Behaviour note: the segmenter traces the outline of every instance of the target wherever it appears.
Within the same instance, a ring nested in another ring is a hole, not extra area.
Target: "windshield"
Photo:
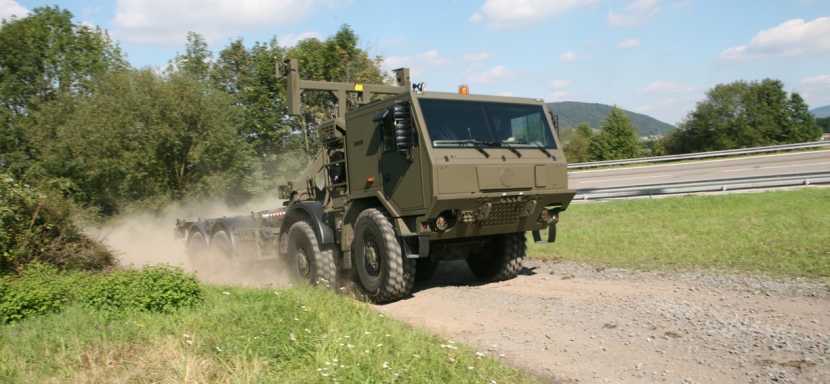
[[[425,121],[426,127],[434,147],[455,147],[466,144],[494,147],[508,146],[513,147],[536,147],[553,149],[557,147],[541,105],[536,105],[475,101],[435,99],[418,99]]]

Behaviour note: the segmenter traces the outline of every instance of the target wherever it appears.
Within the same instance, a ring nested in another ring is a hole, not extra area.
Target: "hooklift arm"
[[[326,82],[299,80],[298,59],[290,59],[283,62],[277,63],[276,73],[278,78],[287,77],[288,114],[292,116],[300,116],[300,97],[304,90],[316,90],[331,91],[336,98],[338,107],[336,117],[345,118],[347,93],[358,93],[358,104],[367,104],[374,94],[397,94],[409,91],[411,84],[409,74],[409,68],[402,68],[394,70],[396,74],[396,82],[397,86],[364,84],[336,82]]]

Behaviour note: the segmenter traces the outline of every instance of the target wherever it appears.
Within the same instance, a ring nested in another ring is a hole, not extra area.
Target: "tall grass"
[[[81,306],[71,306],[61,313],[35,318],[0,328],[0,382],[85,382],[132,383],[138,382],[283,383],[477,383],[536,383],[533,378],[477,353],[474,349],[445,340],[382,315],[360,302],[319,289],[307,288],[286,289],[205,287],[205,302],[202,306],[180,309],[171,313],[90,311]]]
[[[724,268],[738,271],[810,276],[830,276],[830,188],[744,194],[722,195],[695,195],[648,200],[644,199],[572,205],[562,213],[555,244],[547,245],[529,244],[529,257],[548,259],[556,258],[593,264],[643,269],[684,268]]]

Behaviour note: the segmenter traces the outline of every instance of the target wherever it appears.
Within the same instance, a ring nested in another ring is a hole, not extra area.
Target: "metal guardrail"
[[[706,192],[725,192],[731,190],[766,188],[821,184],[830,184],[830,172],[813,172],[813,173],[774,175],[759,177],[745,177],[726,179],[715,179],[686,182],[634,185],[634,186],[587,189],[577,191],[574,201],[583,201],[672,194],[682,194]]]
[[[774,152],[785,150],[795,150],[819,147],[830,146],[830,141],[822,141],[818,142],[812,142],[761,147],[718,151],[678,155],[659,156],[631,159],[602,161],[594,162],[567,164],[568,169],[574,169],[594,167],[608,167],[616,165],[662,162],[727,156],[736,155],[746,155],[754,153]]]

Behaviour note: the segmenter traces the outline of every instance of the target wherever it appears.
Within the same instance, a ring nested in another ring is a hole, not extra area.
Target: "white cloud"
[[[437,50],[431,50],[424,53],[418,54],[415,56],[393,56],[385,59],[382,65],[383,71],[388,71],[399,68],[406,67],[410,68],[410,76],[414,78],[422,77],[428,67],[437,67],[447,65],[452,63],[452,60],[440,57]]]
[[[681,83],[673,81],[656,81],[651,83],[645,88],[638,90],[635,95],[652,94],[686,93],[700,91],[702,90],[702,88],[687,86]]]
[[[550,17],[574,8],[596,4],[599,0],[558,0],[554,1],[548,0],[487,0],[481,9],[481,13],[476,13],[469,20],[473,22],[480,21],[484,19],[488,20],[488,27],[495,30],[514,30],[525,29],[539,24]]]
[[[29,13],[28,9],[22,6],[13,0],[0,0],[0,19],[10,20],[12,15],[16,16],[18,19],[27,16]]]
[[[119,0],[116,9],[116,16],[112,22],[116,34],[124,36],[128,41],[140,44],[163,46],[180,46],[185,43],[187,31],[192,31],[203,35],[208,42],[220,40],[244,31],[254,31],[296,24],[305,20],[314,12],[318,5],[325,5],[329,10],[352,3],[349,1],[317,0],[313,1],[295,0],[180,0],[176,1],[164,0]]]
[[[312,38],[316,38],[322,40],[323,38],[318,32],[314,31],[308,31],[295,36],[296,34],[290,33],[281,37],[277,39],[279,44],[284,47],[292,47],[301,41],[307,39]]]
[[[620,50],[625,50],[635,48],[640,46],[641,44],[640,40],[636,39],[637,38],[633,38],[620,42],[615,48],[615,49]]]
[[[736,46],[723,51],[718,58],[719,63],[753,60],[771,57],[799,57],[830,52],[830,17],[821,17],[807,23],[802,19],[795,19],[787,21],[775,27],[761,31],[753,37],[748,45]]]
[[[800,81],[801,90],[799,89],[801,95],[810,105],[819,107],[830,104],[830,74],[826,74],[813,77],[805,78]]]
[[[565,91],[558,91],[544,98],[545,102],[566,101],[585,101],[589,100],[589,95],[585,93],[577,93]]]
[[[823,75],[802,79],[800,82],[801,85],[807,87],[830,88],[830,74]]]
[[[404,36],[400,36],[389,40],[383,40],[380,42],[380,46],[381,45],[389,47],[397,45],[405,42],[405,38]]]
[[[551,86],[554,90],[566,88],[571,86],[575,84],[576,83],[572,80],[555,80],[550,83]]]
[[[660,12],[662,8],[658,6],[661,0],[637,0],[625,6],[623,14],[616,14],[610,11],[607,17],[609,24],[613,26],[626,27],[643,25],[647,23],[648,19],[654,16]]]
[[[577,53],[573,51],[572,51],[564,53],[560,56],[558,60],[561,62],[573,62],[583,60],[587,60],[593,58],[593,56],[589,54],[586,54],[581,56]]]
[[[496,56],[496,52],[480,52],[482,53],[468,54],[464,55],[462,59],[466,61],[474,61],[478,62],[482,61],[486,61]]]
[[[473,84],[487,84],[496,82],[512,80],[518,77],[518,71],[507,69],[505,66],[501,65],[494,67],[489,70],[480,72],[475,72],[476,68],[480,68],[480,65],[475,65],[464,71],[463,76],[466,82]]]
[[[603,44],[604,43],[600,40],[595,39],[589,41],[584,44],[584,47],[589,47]]]

